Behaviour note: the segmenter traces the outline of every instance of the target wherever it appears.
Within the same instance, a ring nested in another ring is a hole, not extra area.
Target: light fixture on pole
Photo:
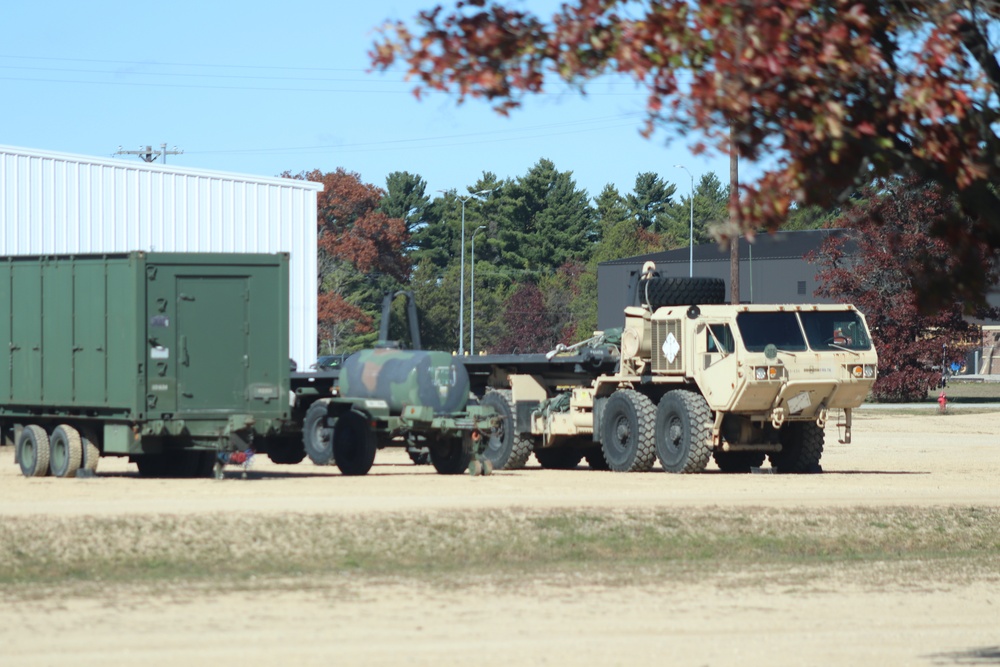
[[[690,201],[690,220],[689,243],[689,277],[693,277],[693,209],[694,187],[694,181],[693,176],[689,170],[682,165],[676,164],[673,167],[682,169],[687,172],[691,180]]]
[[[497,188],[491,188],[478,191],[471,194],[464,198],[456,197],[462,203],[461,226],[460,267],[460,304],[459,323],[460,325],[458,355],[464,355],[465,350],[464,345],[464,270],[465,265],[464,258],[465,236],[465,206],[467,201],[487,193],[491,192]]]
[[[470,289],[470,354],[475,355],[475,340],[474,336],[475,316],[475,238],[477,233],[486,229],[486,225],[481,225],[472,233],[471,242],[471,251],[470,260],[471,264]]]

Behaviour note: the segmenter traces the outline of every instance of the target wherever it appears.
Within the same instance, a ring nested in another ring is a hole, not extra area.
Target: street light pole
[[[475,192],[464,198],[455,196],[462,203],[461,226],[460,270],[460,325],[458,355],[464,355],[464,288],[465,284],[464,279],[464,270],[465,264],[464,259],[465,237],[465,206],[467,201],[480,195],[491,192],[497,188],[491,188]]]
[[[475,299],[474,295],[475,289],[475,238],[477,233],[485,229],[487,227],[481,224],[473,233],[471,239],[471,254],[470,259],[471,263],[470,292],[470,354],[474,356],[475,352],[474,323],[475,325]]]
[[[693,209],[694,187],[694,181],[693,176],[689,170],[682,165],[676,164],[673,167],[682,169],[687,172],[691,180],[690,199],[690,220],[689,243],[689,277],[693,277]]]

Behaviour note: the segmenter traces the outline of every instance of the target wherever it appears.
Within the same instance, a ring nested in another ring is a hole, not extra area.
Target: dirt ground
[[[933,564],[839,564],[802,576],[768,567],[709,578],[650,579],[640,584],[602,583],[585,577],[550,580],[528,571],[518,585],[436,585],[408,579],[355,580],[339,575],[311,586],[248,583],[244,589],[173,585],[119,585],[101,589],[55,588],[29,596],[0,594],[0,666],[49,665],[371,665],[783,665],[903,665],[1000,664],[1000,572],[961,576],[936,570]],[[258,456],[244,481],[237,467],[227,472],[227,480],[143,480],[125,459],[102,459],[98,478],[69,480],[21,478],[10,447],[0,448],[0,518],[35,514],[64,517],[220,513],[344,513],[377,519],[383,512],[489,512],[520,508],[747,508],[1000,506],[1000,412],[905,415],[864,409],[856,415],[853,444],[838,444],[836,425],[828,425],[822,475],[723,475],[712,469],[701,475],[631,474],[541,470],[531,462],[528,469],[480,478],[438,476],[430,466],[412,466],[402,451],[382,451],[368,477],[348,478],[308,463],[279,467]]]

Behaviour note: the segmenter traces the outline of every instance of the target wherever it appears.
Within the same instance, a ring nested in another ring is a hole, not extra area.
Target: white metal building
[[[21,255],[148,251],[173,252],[288,252],[290,256],[290,355],[302,370],[315,361],[317,340],[317,194],[324,186],[312,182],[234,174],[10,147],[0,145],[0,255]]]

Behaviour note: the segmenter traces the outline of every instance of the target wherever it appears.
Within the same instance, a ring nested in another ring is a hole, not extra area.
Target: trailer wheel
[[[653,309],[668,306],[703,304],[720,304],[725,303],[725,281],[719,278],[659,277],[640,282],[639,287],[639,305],[648,302]]]
[[[534,439],[529,435],[517,434],[511,390],[490,390],[481,401],[480,405],[493,408],[501,418],[499,424],[487,441],[483,455],[492,462],[495,469],[500,470],[522,469],[533,451]]]
[[[661,399],[656,414],[656,452],[664,471],[676,473],[695,473],[703,471],[711,457],[711,411],[706,401],[700,394],[687,390],[675,390],[667,392]]]
[[[88,428],[84,428],[79,431],[81,439],[82,453],[81,468],[92,472],[96,472],[100,456],[100,451],[97,442],[98,442],[92,430]]]
[[[824,448],[825,432],[814,422],[791,422],[784,425],[779,432],[779,438],[783,450],[768,455],[772,466],[777,469],[777,473],[790,473],[797,474],[822,472],[820,461]]]
[[[77,471],[81,466],[83,455],[82,439],[78,431],[73,427],[63,424],[55,428],[50,437],[50,468],[52,475],[62,478],[68,478],[75,477]]]
[[[451,475],[465,473],[473,459],[473,449],[471,437],[466,435],[462,437],[451,437],[441,436],[435,439],[429,439],[429,446],[431,463],[439,474]]]
[[[372,467],[377,449],[377,442],[375,434],[370,426],[366,417],[358,412],[351,411],[338,418],[333,430],[332,444],[333,454],[336,464],[344,475],[357,476],[367,474]]]
[[[336,465],[333,443],[334,429],[327,424],[328,403],[324,401],[316,401],[309,408],[306,413],[303,424],[303,447],[306,454],[315,465]]]
[[[38,477],[47,475],[49,471],[50,445],[48,436],[44,429],[37,425],[32,424],[23,428],[16,444],[18,459],[22,473],[26,477]]]
[[[602,433],[601,444],[604,457],[610,469],[617,472],[644,472],[651,468],[655,460],[654,425],[656,411],[651,399],[635,390],[621,389],[612,394],[605,406],[601,429]]]
[[[718,450],[713,452],[713,457],[717,465],[722,472],[729,473],[749,473],[753,467],[759,467],[763,462],[765,458],[765,453],[761,452],[744,451],[740,452],[727,452]]]
[[[267,448],[267,455],[272,462],[278,464],[288,464],[290,465],[300,463],[306,456],[302,440],[293,437],[291,438],[284,437],[268,439]]]
[[[535,456],[542,468],[548,469],[567,470],[576,468],[579,464],[583,457],[583,452],[578,448],[574,446],[539,448],[534,451]]]

